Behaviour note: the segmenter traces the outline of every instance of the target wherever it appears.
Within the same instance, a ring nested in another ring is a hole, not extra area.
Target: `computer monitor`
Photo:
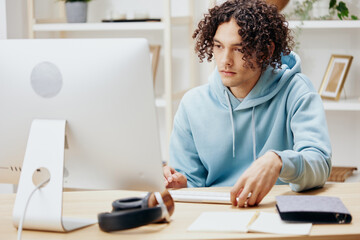
[[[19,183],[13,214],[13,222],[16,227],[21,226],[25,208],[27,210],[23,228],[56,231],[70,231],[96,222],[96,219],[83,219],[63,218],[62,213],[62,188],[81,189],[116,189],[158,191],[164,191],[161,155],[156,116],[148,42],[144,39],[40,39],[38,40],[0,40],[0,183]],[[46,173],[50,178],[49,184],[32,194],[37,177],[47,177]]]
[[[164,190],[159,134],[157,124],[148,42],[144,39],[37,39],[35,40],[0,40],[0,183],[18,183],[31,126],[33,119],[62,119],[67,121],[66,131],[64,183],[64,188],[87,189],[125,189],[155,191]]]

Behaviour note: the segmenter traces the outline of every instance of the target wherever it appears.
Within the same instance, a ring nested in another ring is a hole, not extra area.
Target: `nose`
[[[222,62],[223,66],[231,66],[233,63],[233,58],[231,52],[232,51],[226,50],[225,50],[223,55]]]

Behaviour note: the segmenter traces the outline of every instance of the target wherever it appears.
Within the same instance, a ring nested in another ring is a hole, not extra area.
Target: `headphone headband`
[[[164,220],[168,222],[174,210],[174,203],[172,198],[169,192],[166,190],[161,194],[158,192],[153,193],[149,192],[144,198],[128,198],[115,200],[112,204],[113,209],[111,213],[107,212],[98,214],[98,222],[100,229],[106,232],[129,229],[160,221]]]

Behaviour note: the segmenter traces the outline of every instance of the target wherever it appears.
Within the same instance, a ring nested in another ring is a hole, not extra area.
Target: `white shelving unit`
[[[293,29],[300,28],[300,55],[302,59],[303,67],[303,72],[310,77],[313,82],[315,87],[320,85],[331,54],[337,54],[352,55],[354,58],[349,74],[344,87],[347,91],[351,92],[350,97],[344,97],[337,101],[325,100],[323,101],[326,114],[333,151],[333,165],[338,166],[355,166],[360,170],[360,105],[360,86],[359,82],[360,74],[360,44],[358,44],[360,37],[360,21],[347,20],[349,21],[333,20],[321,21],[316,20],[312,21],[289,21],[289,27]]]
[[[324,109],[327,111],[359,111],[360,113],[360,99],[352,98],[354,99],[351,99],[341,100],[337,102],[325,100],[323,101],[324,105]]]
[[[38,23],[32,24],[32,34],[36,32],[55,32],[64,31],[68,32],[75,31],[136,31],[165,31],[166,27],[165,22],[137,22],[119,23],[113,22],[115,23],[74,23],[70,24],[64,23]],[[192,23],[191,17],[175,17],[171,18],[171,25],[182,24],[188,24]]]
[[[33,32],[39,32],[43,31],[43,32],[74,31],[130,31],[128,30],[135,31],[150,31],[159,30],[164,31],[165,27],[164,23],[160,22],[154,22],[142,23],[133,22],[129,23],[74,23],[70,24],[64,23],[42,23],[33,25]]]
[[[6,0],[0,0],[0,39],[6,39],[7,37],[7,22],[6,15]]]
[[[165,139],[165,145],[168,146],[170,135],[172,130],[173,114],[173,101],[180,99],[187,90],[195,86],[195,76],[193,60],[191,58],[192,54],[190,54],[190,86],[185,90],[175,93],[173,91],[173,72],[172,65],[173,61],[172,50],[172,27],[175,25],[184,25],[189,27],[189,38],[184,39],[187,41],[191,39],[190,37],[193,29],[193,6],[194,2],[192,0],[188,0],[189,12],[189,16],[177,17],[171,17],[171,0],[163,0],[163,15],[160,22],[143,22],[99,23],[66,23],[65,19],[59,19],[37,20],[35,14],[35,0],[27,0],[28,8],[28,20],[29,38],[36,38],[36,33],[47,32],[60,32],[60,37],[65,38],[67,33],[74,32],[103,32],[107,31],[128,32],[155,32],[163,35],[163,45],[162,47],[164,55],[164,92],[162,96],[156,99],[155,103],[157,107],[164,108],[165,112]],[[65,7],[61,4],[60,11],[62,16],[65,17]],[[164,160],[168,160],[166,155]]]
[[[360,21],[346,20],[315,20],[311,21],[289,21],[289,26],[291,29],[300,28],[304,30],[331,30],[335,31],[340,29],[344,30],[355,31],[360,31]],[[339,101],[332,101],[324,100],[324,107],[326,111],[360,111],[360,98],[343,99]],[[360,91],[358,95],[360,96]],[[354,66],[351,67],[354,68]]]
[[[315,20],[313,21],[289,21],[289,27],[293,29],[294,28],[299,27],[303,29],[359,29],[360,27],[360,21],[346,20]]]

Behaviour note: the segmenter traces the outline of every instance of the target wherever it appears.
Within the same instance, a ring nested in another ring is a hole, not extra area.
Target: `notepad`
[[[277,203],[276,206],[280,215],[281,219],[285,221],[303,222],[318,223],[336,223],[338,224],[351,223],[352,217],[350,213],[343,203],[340,198],[336,197],[322,196],[314,196],[304,195],[298,196],[289,195],[285,196],[277,196],[276,199]]]
[[[262,212],[258,213],[254,211],[245,211],[243,212],[204,212],[189,226],[188,231],[218,232],[256,232],[280,234],[295,235],[309,235],[312,225],[311,223],[288,223],[281,220],[279,214],[275,213]]]

